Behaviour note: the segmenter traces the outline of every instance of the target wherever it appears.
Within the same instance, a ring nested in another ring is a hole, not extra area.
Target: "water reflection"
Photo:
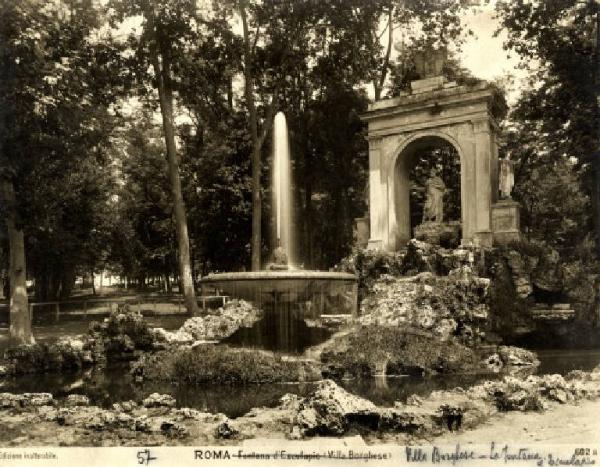
[[[331,335],[331,331],[323,328],[308,327],[302,318],[303,312],[295,305],[288,303],[280,303],[279,305],[266,308],[264,317],[250,328],[241,328],[224,342],[232,346],[257,348],[285,353],[299,354],[308,348],[323,342]]]
[[[57,398],[64,398],[70,394],[83,394],[89,397],[92,404],[107,408],[111,407],[113,403],[132,400],[139,403],[152,393],[171,394],[177,401],[177,407],[190,407],[203,411],[224,413],[230,417],[237,417],[246,413],[253,407],[273,407],[278,405],[280,398],[287,393],[293,393],[302,396],[307,396],[314,387],[312,383],[255,385],[239,386],[205,385],[198,386],[178,385],[167,382],[150,382],[136,383],[130,374],[128,365],[117,365],[103,369],[93,369],[83,373],[76,373],[27,375],[6,379],[0,382],[0,393],[5,391],[17,393],[32,392],[50,392]]]
[[[432,392],[438,390],[447,390],[459,387],[467,388],[485,380],[497,378],[498,375],[440,375],[424,377],[377,377],[370,379],[341,381],[341,385],[350,392],[370,400],[378,405],[387,406],[393,406],[396,401],[405,402],[409,396],[415,394],[421,397],[426,397]]]
[[[296,384],[272,384],[239,386],[209,385],[194,386],[173,384],[168,382],[152,382],[136,383],[130,374],[128,364],[121,364],[103,369],[97,368],[81,373],[23,375],[19,377],[0,380],[0,390],[18,393],[29,392],[52,392],[58,399],[73,393],[87,395],[95,405],[110,407],[113,403],[128,400],[140,402],[152,392],[171,394],[176,398],[178,406],[195,408],[199,410],[224,413],[230,417],[241,416],[254,407],[275,407],[284,394],[293,393],[302,396],[308,395],[314,387],[312,383]],[[484,380],[500,377],[488,374],[484,375],[440,375],[428,377],[393,377],[343,381],[339,382],[346,390],[384,406],[391,406],[397,401],[405,402],[409,395],[416,394],[424,398],[434,390],[445,390],[460,387],[466,388]],[[590,351],[540,351],[541,364],[537,374],[552,373],[566,373],[574,369],[590,370],[600,363],[600,350]]]
[[[557,373],[563,375],[574,369],[589,371],[593,370],[596,366],[600,364],[600,349],[577,349],[573,350],[561,349],[553,350],[536,350],[541,363],[538,369],[538,373],[543,374]]]

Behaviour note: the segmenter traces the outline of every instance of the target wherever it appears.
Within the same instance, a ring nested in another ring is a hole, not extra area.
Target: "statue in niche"
[[[446,187],[443,181],[435,171],[432,171],[430,177],[426,183],[426,199],[424,207],[423,222],[435,222],[439,223],[443,222],[443,196],[446,191]]]
[[[514,184],[514,174],[513,161],[507,158],[500,160],[499,186],[500,196],[501,199],[511,199],[511,195]]]

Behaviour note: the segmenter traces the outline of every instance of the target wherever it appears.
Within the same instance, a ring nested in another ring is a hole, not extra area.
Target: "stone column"
[[[393,195],[393,204],[392,208],[394,212],[394,224],[390,223],[390,245],[394,250],[405,245],[411,239],[410,196],[410,167],[407,159],[406,154],[400,154],[394,167],[390,169],[391,177],[395,177],[392,185],[393,189],[392,197]]]
[[[494,128],[492,142],[492,159],[491,163],[492,169],[492,177],[491,181],[492,185],[492,198],[491,200],[492,204],[497,202],[499,198],[499,151],[500,141],[499,130],[494,124]]]
[[[476,148],[472,125],[466,125],[460,129],[459,139],[462,143],[461,154],[461,184],[460,188],[461,208],[462,240],[462,245],[468,245],[472,244],[477,222],[476,216],[477,212],[476,200],[474,194],[476,191]]]
[[[370,226],[370,236],[368,244],[369,248],[380,249],[383,247],[383,229],[384,221],[383,216],[388,214],[383,209],[385,204],[382,198],[381,169],[381,137],[369,138],[369,194],[370,202],[369,206]]]
[[[475,193],[470,194],[475,196],[476,200],[476,228],[474,238],[475,243],[484,246],[492,246],[493,241],[491,227],[492,180],[492,157],[493,151],[492,134],[490,126],[489,118],[473,121],[475,141]]]

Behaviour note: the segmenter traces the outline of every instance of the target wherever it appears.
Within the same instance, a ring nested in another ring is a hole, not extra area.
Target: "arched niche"
[[[409,200],[407,196],[411,155],[421,147],[432,142],[442,140],[452,145],[459,154],[461,170],[461,219],[462,243],[486,246],[491,246],[493,241],[491,216],[492,206],[497,200],[498,174],[498,127],[495,118],[502,113],[496,90],[484,82],[469,86],[460,86],[442,81],[434,88],[403,95],[397,98],[374,102],[361,118],[368,123],[369,162],[369,247],[393,251],[403,247],[406,241],[410,239],[410,221]]]
[[[411,172],[417,163],[419,154],[432,148],[442,148],[449,145],[456,153],[461,166],[460,193],[461,205],[460,209],[461,215],[459,220],[462,224],[462,214],[464,210],[462,203],[464,197],[463,190],[467,185],[462,179],[462,166],[464,162],[463,152],[458,142],[451,135],[438,131],[428,131],[414,134],[401,143],[391,158],[392,170],[388,170],[388,191],[390,191],[389,202],[389,248],[394,250],[402,247],[412,236],[411,227],[414,227],[411,217],[410,197],[411,179]]]

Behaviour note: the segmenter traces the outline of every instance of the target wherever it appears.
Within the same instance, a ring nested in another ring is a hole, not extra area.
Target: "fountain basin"
[[[355,314],[357,310],[357,278],[354,274],[322,271],[288,270],[286,271],[269,271],[208,274],[201,281],[202,293],[206,295],[221,294],[250,301],[260,308],[275,305],[297,306],[302,311],[306,312],[305,316],[315,317],[321,314]]]

